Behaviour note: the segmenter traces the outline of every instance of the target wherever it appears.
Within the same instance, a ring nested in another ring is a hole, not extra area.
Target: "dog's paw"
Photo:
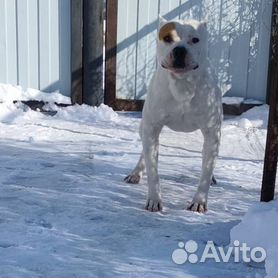
[[[204,213],[207,211],[207,197],[203,194],[196,193],[196,194],[193,199],[189,206],[188,205],[187,210],[188,210],[195,212]]]
[[[194,211],[192,212],[205,213],[207,210],[207,204],[205,203],[202,204],[198,203],[191,203],[187,208],[187,210]]]
[[[151,212],[155,212],[162,211],[163,207],[162,205],[162,201],[160,199],[156,200],[150,199],[148,198],[146,202],[145,209]]]
[[[131,174],[124,178],[124,180],[126,183],[137,184],[140,182],[140,178],[141,178],[139,174]]]

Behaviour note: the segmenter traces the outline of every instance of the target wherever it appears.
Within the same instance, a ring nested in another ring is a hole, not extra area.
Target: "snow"
[[[278,213],[277,200],[267,203],[260,203],[256,204],[251,207],[243,218],[241,223],[234,227],[231,231],[231,242],[238,240],[247,243],[249,247],[262,247],[266,250],[267,254],[265,262],[267,277],[272,278],[278,277],[277,267],[278,255],[277,247],[278,245],[277,234],[278,236]]]
[[[263,102],[258,100],[252,99],[245,99],[241,97],[226,97],[226,96],[222,98],[222,103],[229,105],[238,105],[243,104],[241,103],[247,104],[262,105],[263,103]]]
[[[229,105],[240,105],[242,102],[243,104],[244,98],[240,97],[223,97],[222,99],[222,103]]]
[[[218,184],[210,189],[208,208],[209,212],[203,215],[190,212],[184,209],[194,194],[200,174],[202,137],[199,131],[187,134],[174,132],[166,128],[162,132],[160,142],[160,159],[159,170],[163,189],[164,211],[160,213],[150,213],[143,210],[146,191],[146,178],[138,185],[124,184],[123,179],[135,165],[142,148],[138,132],[141,114],[125,113],[116,113],[105,105],[96,108],[85,105],[57,108],[57,114],[53,117],[31,110],[21,103],[13,104],[17,88],[1,86],[0,95],[10,94],[8,100],[0,104],[0,259],[0,277],[262,277],[266,275],[264,265],[252,265],[241,262],[216,263],[212,261],[203,263],[176,265],[172,260],[172,254],[181,241],[195,240],[202,249],[208,241],[212,241],[219,246],[227,246],[230,241],[230,230],[239,223],[249,209],[259,201],[262,175],[268,109],[266,105],[252,109],[241,116],[227,120],[223,124],[220,154],[215,171]],[[248,119],[252,126],[238,123],[244,118]],[[48,104],[50,109],[55,109],[54,104]],[[51,99],[58,102],[62,96]]]
[[[239,127],[247,130],[251,130],[252,128],[257,129],[267,129],[268,123],[268,109],[269,109],[268,105],[264,105],[260,106],[257,106],[247,111],[241,115],[235,118],[227,120],[227,123],[238,126]]]
[[[252,99],[245,99],[244,102],[244,104],[251,104],[260,105],[265,104],[263,102],[258,100]]]
[[[62,107],[52,106],[50,110],[58,111],[54,118],[57,119],[73,122],[85,123],[112,121],[116,123],[119,119],[118,115],[117,113],[113,111],[113,109],[103,104],[102,104],[98,107],[92,107],[85,105],[79,105],[67,107],[66,108]]]
[[[249,129],[247,128],[252,128],[253,126],[252,122],[246,118],[243,118],[238,121],[238,126],[242,128]]]
[[[29,88],[25,91],[23,90],[21,86],[15,86],[10,84],[6,84],[0,83],[0,102],[12,102],[15,100],[35,100],[48,102],[52,102],[70,104],[71,102],[70,98],[61,94],[58,92],[46,93],[35,89]]]

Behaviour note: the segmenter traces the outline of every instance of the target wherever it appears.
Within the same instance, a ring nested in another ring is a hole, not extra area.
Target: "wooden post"
[[[270,59],[269,76],[268,80],[269,80],[268,90],[269,94],[269,102],[270,106],[268,128],[265,153],[264,168],[262,185],[261,194],[261,201],[267,202],[273,200],[274,196],[275,186],[277,167],[278,145],[278,100],[277,96],[278,92],[278,14],[277,16],[278,8],[278,0],[273,0],[272,22],[271,55]]]
[[[83,102],[89,105],[100,105],[103,101],[104,97],[103,78],[103,51],[104,41],[103,26],[104,4],[104,0],[83,0]]]
[[[82,52],[83,52],[82,48],[83,42],[83,0],[71,0],[71,100],[73,104],[77,103],[82,105],[83,85],[83,56]]]
[[[105,96],[104,103],[112,107],[113,109],[121,111],[123,110],[130,111],[142,111],[144,103],[144,100],[131,100],[117,99],[116,94],[116,77],[117,55],[117,38],[118,4],[118,0],[106,0],[106,27],[105,58]]]
[[[105,45],[105,96],[104,103],[114,108],[115,104],[116,94],[116,66],[117,44],[117,22],[118,4],[118,0],[106,0],[106,33],[105,40],[106,38]]]

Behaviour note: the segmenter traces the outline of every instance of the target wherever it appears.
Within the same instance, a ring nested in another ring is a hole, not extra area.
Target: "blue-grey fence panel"
[[[182,19],[190,19],[207,20],[210,34],[209,49],[209,56],[217,74],[222,93],[231,96],[238,96],[256,99],[264,101],[266,96],[270,33],[272,1],[268,0],[180,0],[118,0],[118,44],[117,57],[116,96],[120,99],[144,99],[151,76],[156,67],[155,49],[156,45],[156,36],[159,14],[169,20]]]
[[[70,44],[70,0],[0,0],[0,82],[20,85],[24,88],[36,88],[47,92],[58,91],[69,96],[71,92]]]
[[[138,15],[138,30],[141,30],[137,39],[136,65],[136,74],[135,76],[136,86],[134,94],[136,99],[140,99],[145,96],[146,88],[147,84],[149,84],[152,74],[156,67],[155,51],[156,37],[156,31],[152,23],[156,22],[159,5],[159,0],[139,0]]]
[[[137,41],[137,35],[138,5],[138,0],[119,0],[118,3],[118,22],[117,39],[118,45],[117,66],[117,70],[116,89],[118,94],[118,98],[125,98],[130,99],[134,98],[135,87],[136,69],[136,63]]]

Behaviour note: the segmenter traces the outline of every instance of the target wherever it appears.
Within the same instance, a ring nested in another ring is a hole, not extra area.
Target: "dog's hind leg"
[[[145,161],[143,153],[142,153],[138,162],[135,168],[134,169],[131,173],[131,174],[126,177],[125,177],[124,181],[128,183],[137,184],[138,184],[143,175],[145,168]]]
[[[217,185],[217,181],[214,175],[212,177],[211,184],[209,185],[214,186],[212,185]]]
[[[133,171],[129,174],[131,175],[126,176],[124,180],[125,182],[133,184],[138,184],[144,173],[145,169],[145,161],[143,153],[143,151],[142,151],[141,155],[137,164]],[[142,140],[142,121],[141,121],[139,129],[139,134]]]

